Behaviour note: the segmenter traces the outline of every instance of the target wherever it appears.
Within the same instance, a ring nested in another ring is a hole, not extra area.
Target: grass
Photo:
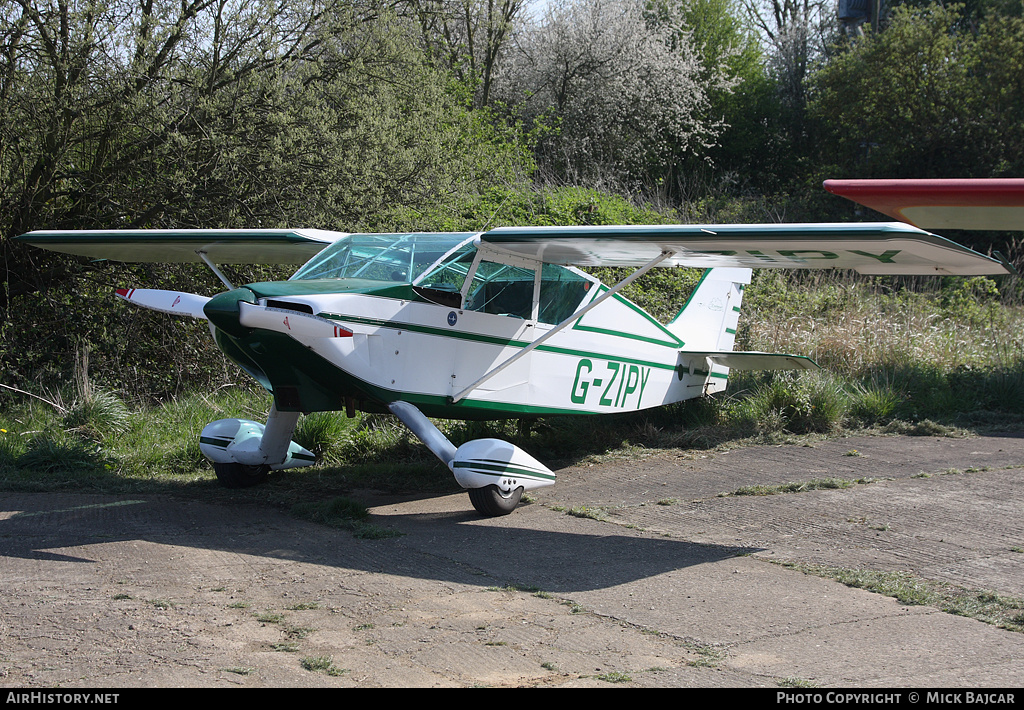
[[[303,669],[313,672],[325,673],[330,676],[341,676],[348,672],[347,669],[340,668],[335,665],[332,657],[326,656],[317,656],[315,657],[305,657],[300,660],[300,664]]]
[[[761,485],[742,487],[729,493],[721,493],[718,497],[743,496],[763,496],[790,493],[797,493],[818,490],[845,489],[856,485],[874,483],[875,479],[862,478],[855,480],[832,478],[814,479],[801,482],[791,482],[775,485]]]
[[[285,632],[288,637],[294,639],[304,639],[314,632],[314,629],[307,627],[288,627]]]
[[[250,675],[256,672],[256,669],[251,667],[228,667],[220,669],[224,672],[232,673],[245,676]]]
[[[778,687],[787,688],[799,688],[804,689],[817,687],[813,682],[803,679],[790,677],[782,679],[777,683]]]
[[[850,413],[863,420],[901,418],[909,420],[938,419],[972,410],[1021,412],[1024,383],[1024,343],[1018,337],[1024,317],[1012,280],[1000,283],[984,277],[964,279],[866,279],[819,274],[788,281],[780,273],[760,273],[748,301],[751,311],[743,340],[748,349],[795,352],[808,356],[849,383],[858,400]]]
[[[1024,633],[1024,599],[1011,597],[984,590],[973,590],[943,582],[928,580],[906,572],[865,570],[790,563],[780,563],[808,574],[835,580],[848,586],[863,589],[897,599],[901,604],[931,606],[945,612],[979,620],[1015,632]]]
[[[264,392],[241,388],[229,388],[213,394],[198,394],[155,405],[129,409],[123,402],[107,399],[110,408],[129,412],[115,428],[108,425],[109,417],[100,417],[93,411],[87,423],[81,416],[72,423],[64,411],[33,398],[21,398],[8,394],[0,397],[0,486],[10,489],[62,486],[62,474],[75,473],[77,478],[65,485],[103,490],[159,490],[173,488],[176,481],[183,484],[214,480],[212,469],[198,449],[198,434],[208,422],[223,418],[265,419],[271,400]],[[312,451],[322,452],[319,471],[334,471],[351,482],[390,489],[399,478],[414,478],[414,487],[424,490],[440,488],[437,470],[445,468],[395,422],[382,423],[371,417],[351,419],[328,413],[302,417],[294,438]]]
[[[600,521],[606,519],[607,515],[603,509],[597,507],[583,506],[575,506],[567,508],[563,506],[552,506],[553,510],[564,513],[573,517],[586,518]]]
[[[714,668],[719,666],[726,655],[723,650],[704,644],[700,645],[691,645],[690,649],[696,654],[696,658],[687,662],[687,666],[693,667]]]

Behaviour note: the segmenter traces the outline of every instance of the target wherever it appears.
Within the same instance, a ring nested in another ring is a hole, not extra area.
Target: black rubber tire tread
[[[497,486],[491,485],[482,488],[468,489],[470,499],[475,509],[481,514],[488,517],[497,517],[507,515],[514,511],[519,504],[523,492],[523,488],[518,488],[507,495],[503,494]]]
[[[246,488],[258,485],[266,480],[269,472],[269,466],[249,466],[237,463],[214,463],[213,467],[220,484],[227,488]]]

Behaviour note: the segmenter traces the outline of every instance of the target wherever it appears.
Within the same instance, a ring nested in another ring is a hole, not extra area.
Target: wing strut
[[[541,336],[499,365],[489,371],[469,386],[450,398],[451,404],[459,401],[484,382],[496,375],[521,358],[536,348],[551,337],[615,294],[667,258],[675,254],[675,252],[666,250],[636,270],[631,274]]]
[[[201,250],[197,250],[196,253],[200,258],[214,273],[229,290],[234,290],[235,287],[232,284],[213,262],[209,258],[206,252]]]

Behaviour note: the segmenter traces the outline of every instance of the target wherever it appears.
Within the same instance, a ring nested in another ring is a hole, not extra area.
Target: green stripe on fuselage
[[[585,414],[590,412],[554,407],[547,407],[466,399],[451,404],[446,396],[406,392],[380,387],[355,376],[327,360],[288,336],[278,333],[257,329],[247,336],[238,339],[218,331],[217,340],[228,340],[233,346],[226,354],[234,361],[233,353],[243,352],[250,355],[241,364],[251,370],[254,362],[271,385],[279,411],[339,411],[345,408],[346,398],[356,399],[364,411],[387,412],[386,404],[399,400],[408,402],[418,407],[425,415],[438,418],[485,420],[534,416]]]
[[[496,345],[504,347],[521,348],[531,345],[529,341],[519,340],[464,331],[427,326],[401,321],[396,321],[326,313],[320,313],[319,316],[339,322],[385,328],[455,339]],[[547,345],[542,344],[535,349],[542,352],[600,359],[608,359],[660,369],[673,370],[677,367],[673,364],[607,354],[595,351]],[[675,348],[662,344],[675,357]]]

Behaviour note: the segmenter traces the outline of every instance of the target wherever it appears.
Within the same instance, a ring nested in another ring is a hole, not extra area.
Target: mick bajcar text
[[[1015,704],[1015,694],[1003,692],[982,692],[966,691],[944,692],[935,691],[886,693],[830,692],[825,693],[792,691],[778,691],[776,695],[777,704],[898,704],[905,699],[910,704],[969,704],[973,705],[1000,704]]]

